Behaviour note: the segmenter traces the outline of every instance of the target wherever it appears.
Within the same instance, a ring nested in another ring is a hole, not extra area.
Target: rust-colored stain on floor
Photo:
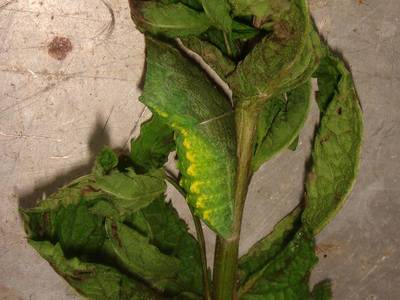
[[[67,57],[68,53],[72,51],[73,48],[70,39],[65,37],[56,36],[53,39],[48,45],[48,54],[52,57],[58,60],[63,60]]]

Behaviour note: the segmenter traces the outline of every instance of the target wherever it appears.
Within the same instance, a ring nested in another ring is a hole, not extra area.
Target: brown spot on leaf
[[[42,224],[41,222],[40,227],[38,231],[38,232],[41,237],[44,236],[50,223],[50,219],[49,212],[45,212],[42,216]]]
[[[122,248],[122,242],[120,238],[119,237],[118,232],[117,225],[113,222],[111,226],[112,231],[112,235],[113,237],[117,242],[120,248],[121,246]]]
[[[84,187],[81,190],[81,195],[83,196],[87,196],[88,194],[100,191],[101,190],[96,189],[93,187],[89,185]]]
[[[279,21],[274,24],[274,30],[275,36],[278,40],[283,41],[290,39],[290,38],[292,35],[292,33],[289,24],[285,21]]]
[[[342,109],[340,106],[337,110],[337,114],[340,115],[342,115]]]
[[[320,144],[322,145],[326,143],[329,139],[329,136],[323,136],[325,137],[321,137],[320,140]]]
[[[48,45],[48,55],[58,60],[64,60],[66,57],[68,53],[72,51],[72,44],[70,40],[68,39],[69,38],[56,36]]]
[[[72,278],[77,281],[83,281],[92,275],[93,271],[91,270],[73,270],[71,277]]]
[[[311,183],[315,181],[317,177],[315,173],[316,172],[311,171],[313,172],[310,172],[307,176],[307,180]]]

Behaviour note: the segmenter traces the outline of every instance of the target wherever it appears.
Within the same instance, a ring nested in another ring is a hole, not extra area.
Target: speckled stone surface
[[[27,245],[18,212],[18,206],[32,205],[36,199],[88,171],[94,154],[105,144],[124,149],[130,136],[138,131],[137,123],[145,119],[149,114],[138,101],[139,89],[144,63],[144,39],[130,20],[127,1],[111,0],[76,1],[0,0],[0,294],[0,299],[78,299],[77,294]],[[400,0],[309,0],[319,30],[334,48],[343,54],[352,69],[365,117],[365,132],[360,175],[348,202],[338,216],[318,237],[319,266],[312,273],[312,282],[329,277],[334,281],[334,300],[381,299],[400,299],[400,201],[400,154]],[[301,136],[299,149],[295,152],[287,151],[261,168],[254,178],[246,205],[241,252],[245,252],[254,242],[270,231],[275,223],[295,206],[303,192],[304,166],[309,154],[311,137],[318,113],[314,107]],[[173,192],[169,192],[184,217],[189,218],[184,202]],[[209,258],[212,259],[213,234],[207,231]]]

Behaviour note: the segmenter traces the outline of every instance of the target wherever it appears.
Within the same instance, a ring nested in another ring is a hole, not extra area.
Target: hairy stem
[[[251,162],[253,155],[257,118],[258,114],[257,110],[247,107],[238,107],[235,112],[235,116],[237,140],[237,155],[238,161],[235,193],[234,214],[233,235],[228,239],[224,239],[218,235],[217,239],[217,243],[215,251],[214,268],[214,275],[213,280],[214,286],[213,290],[214,300],[225,300],[236,299],[236,283],[237,277],[238,255],[239,244],[243,210],[250,180],[252,174],[251,169]]]
[[[200,247],[200,251],[202,266],[203,286],[203,290],[204,294],[203,296],[204,300],[211,300],[211,290],[209,282],[208,274],[207,261],[205,241],[204,235],[201,222],[199,218],[195,215],[193,209],[188,205],[194,222],[197,238]],[[166,177],[167,181],[186,199],[186,193],[180,185],[179,186],[178,180],[169,170],[165,169]]]

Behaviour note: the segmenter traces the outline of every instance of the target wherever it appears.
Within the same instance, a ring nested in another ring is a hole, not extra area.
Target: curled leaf
[[[273,34],[262,39],[243,60],[229,77],[228,82],[239,105],[248,105],[255,104],[260,105],[273,96],[281,93],[297,85],[296,79],[302,76],[307,69],[313,56],[311,34],[311,23],[309,15],[308,7],[305,0],[295,0],[291,2],[290,7],[279,19],[274,22],[274,29]],[[292,86],[295,81],[296,85]]]
[[[134,279],[127,276],[123,273],[114,268],[97,263],[85,262],[77,257],[67,258],[59,244],[54,245],[47,241],[32,241],[31,239],[30,243],[42,257],[46,259],[58,273],[66,279],[68,283],[83,295],[90,299],[110,299],[114,300],[123,299],[135,299],[158,300],[164,299],[160,294]]]
[[[229,34],[231,30],[232,26],[232,19],[230,15],[230,6],[227,0],[201,0],[202,5],[205,12],[211,21],[214,25],[216,27]]]
[[[193,38],[182,39],[182,41],[185,46],[186,47],[200,55],[207,64],[223,79],[236,68],[234,62],[224,55],[219,48],[207,41],[204,41],[195,37],[191,37]]]
[[[180,261],[175,257],[164,254],[153,245],[151,245],[148,238],[140,234],[135,230],[120,222],[112,221],[108,219],[105,226],[108,238],[104,247],[106,252],[112,257],[118,261],[120,265],[129,271],[143,279],[152,286],[160,290],[164,291],[167,285],[169,280],[173,280],[177,277],[177,273],[179,269]]]
[[[152,169],[159,169],[167,162],[169,153],[174,149],[175,145],[173,139],[173,132],[170,127],[165,124],[157,115],[151,117],[152,118],[141,125],[141,129],[139,137],[131,141],[131,152],[130,156],[136,168],[141,172],[146,172]]]
[[[181,3],[164,4],[156,1],[138,1],[130,0],[132,17],[138,28],[141,31],[156,35],[160,34],[171,38],[178,37],[196,36],[206,31],[211,25],[210,21],[205,14],[190,8]]]
[[[274,227],[273,231],[250,248],[250,250],[243,256],[239,259],[239,267],[240,283],[242,284],[249,279],[249,277],[257,272],[274,259],[276,255],[284,249],[292,238],[301,225],[301,208],[297,207],[277,224]]]
[[[344,63],[327,50],[327,56],[322,60],[319,68],[316,73],[320,90],[318,96],[318,103],[321,109],[321,119],[312,152],[312,167],[306,185],[306,207],[303,217],[303,222],[317,233],[326,225],[342,206],[354,182],[358,169],[362,131],[362,118],[358,99],[351,76]]]
[[[288,147],[295,140],[304,124],[308,114],[310,104],[311,88],[311,82],[306,83],[291,91],[279,97],[274,97],[265,103],[259,117],[259,123],[257,127],[257,140],[255,153],[253,159],[253,169],[256,170],[266,161],[270,159],[280,151]]]
[[[258,17],[262,17],[266,15],[271,8],[268,0],[230,0],[231,6],[233,7],[233,11],[234,15],[240,16],[253,15]]]
[[[317,258],[314,252],[314,240],[311,234],[307,230],[301,229],[295,234],[293,238],[281,252],[271,261],[266,264],[262,269],[250,276],[244,284],[239,288],[239,298],[243,300],[274,299],[310,299],[310,293],[308,283],[310,271],[317,262]]]

